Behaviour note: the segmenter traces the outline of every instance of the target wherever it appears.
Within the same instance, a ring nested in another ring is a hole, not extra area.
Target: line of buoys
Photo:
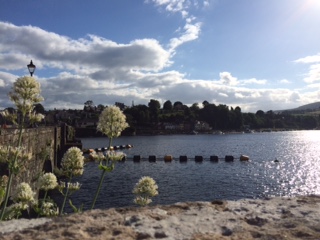
[[[85,149],[84,148],[83,153],[91,153],[95,151],[96,152],[104,152],[109,150],[113,150],[128,149],[133,147],[133,145],[128,144],[126,145],[111,146],[110,148],[106,147],[91,149]]]
[[[227,155],[223,158],[220,158],[216,155],[211,155],[209,158],[210,162],[219,162],[220,159],[224,159],[226,163],[227,162],[233,162],[235,158],[231,155]],[[107,151],[106,148],[99,148],[97,149],[88,149],[87,151],[83,151],[84,153],[88,153],[89,154],[95,152],[100,152]],[[194,158],[194,161],[200,163],[204,161],[204,159],[208,159],[200,155],[196,155]],[[146,158],[141,157],[141,155],[134,155],[131,159],[135,162],[139,162]],[[175,158],[171,155],[165,155],[162,159],[166,162],[171,162]],[[182,163],[188,161],[188,157],[185,155],[180,155],[178,160]],[[158,158],[154,155],[149,155],[147,159],[150,162],[156,162]],[[239,160],[242,161],[249,161],[249,156],[245,155],[240,155]],[[126,156],[121,160],[124,161],[128,159],[128,157]],[[130,145],[122,145],[124,146],[128,146],[127,148],[133,147]],[[277,158],[274,162],[278,162]]]

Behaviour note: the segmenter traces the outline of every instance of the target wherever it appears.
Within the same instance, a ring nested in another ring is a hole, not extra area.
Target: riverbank
[[[87,211],[81,214],[71,214],[67,216],[50,219],[43,219],[36,223],[37,220],[16,220],[0,223],[0,239],[97,239],[141,240],[146,239],[188,239],[192,240],[239,239],[320,239],[320,196],[309,196],[307,197],[283,198],[276,198],[261,200],[246,199],[235,201],[222,201],[181,203],[165,206],[157,206],[141,208],[113,208],[105,210],[97,210]]]

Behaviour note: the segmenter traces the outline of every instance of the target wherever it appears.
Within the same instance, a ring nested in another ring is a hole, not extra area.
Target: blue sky
[[[157,99],[162,104],[167,100],[181,102],[188,105],[205,101],[234,107],[238,106],[245,112],[250,112],[289,109],[320,100],[320,0],[144,0],[73,0],[63,1],[35,0],[22,3],[18,0],[0,0],[0,108],[12,106],[7,96],[15,79],[28,74],[26,66],[32,59],[37,68],[34,75],[41,84],[42,94],[45,100],[43,104],[46,109],[83,108],[84,102],[91,99],[95,104],[112,105],[116,102],[122,102],[127,105],[136,104],[147,104],[152,99]]]

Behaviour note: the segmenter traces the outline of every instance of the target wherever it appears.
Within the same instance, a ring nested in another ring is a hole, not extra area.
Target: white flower
[[[68,189],[71,191],[76,191],[80,189],[81,185],[79,182],[73,183],[69,182],[67,185]]]
[[[43,202],[42,205],[40,212],[40,215],[49,217],[54,216],[58,216],[59,212],[59,209],[58,208],[54,203],[50,202]]]
[[[4,146],[0,146],[0,162],[13,162],[14,157],[15,158],[19,159],[20,162],[31,160],[32,156],[32,153],[26,151],[26,148],[22,147]]]
[[[99,123],[98,121],[97,129],[107,136],[111,139],[120,136],[121,132],[126,128],[129,126],[126,121],[126,117],[118,107],[114,106],[111,106],[104,109],[99,118]]]
[[[106,153],[106,157],[108,160],[115,161],[121,161],[126,155],[122,152],[111,151],[107,151]]]
[[[150,177],[146,176],[145,176],[141,178],[134,188],[133,193],[135,194],[148,196],[152,197],[158,195],[158,187],[154,179]]]
[[[52,173],[46,173],[40,177],[38,181],[39,188],[46,191],[51,190],[57,187],[57,185],[58,185],[56,176]]]
[[[29,77],[25,76],[26,77],[19,78],[15,81],[13,87],[13,91],[9,93],[10,100],[14,102],[19,111],[21,111],[24,116],[27,114],[31,113],[33,110],[33,105],[42,101],[43,99],[41,95],[40,94],[41,90],[40,87],[40,83],[36,81],[33,77]]]
[[[67,152],[64,155],[61,164],[63,172],[69,177],[72,176],[79,176],[83,174],[84,162],[84,157],[82,152],[79,148],[75,147],[70,147]]]
[[[141,206],[145,206],[151,203],[152,201],[151,199],[147,197],[148,198],[140,197],[142,196],[138,196],[134,199],[134,203],[135,203]]]
[[[15,202],[19,202],[30,203],[34,202],[34,197],[35,193],[32,190],[29,184],[24,182],[23,182],[18,185],[16,190],[14,194],[13,195],[13,199]]]
[[[152,202],[151,197],[158,195],[158,187],[156,183],[153,178],[146,176],[145,176],[141,178],[135,186],[133,190],[133,193],[137,195],[135,199],[134,200],[135,203],[141,205],[141,206],[145,206]]]
[[[59,186],[58,184],[58,188],[60,192],[64,189],[67,188],[71,191],[76,191],[80,189],[81,188],[81,184],[78,182],[74,183],[68,182],[68,183],[60,181]]]
[[[101,161],[106,160],[106,158],[103,154],[102,152],[98,152],[98,153],[95,151],[94,151],[89,154],[89,158],[94,160],[97,161]]]

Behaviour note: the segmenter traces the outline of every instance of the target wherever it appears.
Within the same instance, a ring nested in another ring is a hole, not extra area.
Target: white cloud
[[[79,39],[73,39],[30,26],[19,27],[9,23],[0,22],[0,36],[6,36],[0,39],[0,96],[6,96],[10,90],[14,81],[19,76],[5,71],[23,71],[27,73],[26,66],[32,58],[37,66],[36,77],[40,81],[43,95],[46,100],[42,103],[46,109],[53,108],[82,108],[85,101],[91,99],[97,104],[110,105],[116,102],[122,102],[130,106],[133,100],[135,104],[147,104],[152,98],[163,102],[167,100],[180,101],[188,105],[195,103],[201,103],[205,100],[211,103],[220,104],[225,104],[229,106],[240,106],[243,111],[247,111],[287,109],[297,107],[297,103],[312,102],[312,99],[319,99],[320,92],[313,90],[320,87],[306,88],[303,92],[286,89],[268,89],[250,88],[249,84],[260,86],[268,81],[255,78],[247,79],[239,79],[226,71],[219,74],[215,80],[188,79],[186,74],[173,70],[166,69],[172,62],[170,51],[163,48],[159,42],[153,39],[138,39],[126,44],[120,44],[101,37],[92,35]],[[185,34],[183,39],[180,39],[181,43],[197,37],[197,30],[192,24],[184,29],[184,33],[188,32],[189,37]],[[2,97],[0,101],[0,109],[12,105],[8,98]],[[316,86],[315,81],[309,86]]]
[[[282,79],[281,81],[280,79],[280,83],[287,84],[292,83],[290,81],[286,79]]]
[[[265,79],[259,80],[255,78],[253,78],[249,79],[240,81],[244,84],[254,84],[263,85],[267,83],[267,79],[266,81]]]
[[[299,63],[315,63],[320,62],[320,53],[319,53],[316,55],[309,56],[295,60],[294,62]]]
[[[299,63],[311,64],[309,68],[309,71],[306,75],[308,76],[304,78],[304,81],[307,83],[313,83],[317,81],[320,81],[320,53],[318,53],[318,54],[301,58],[294,61],[294,62]]]
[[[138,69],[146,71],[157,71],[162,69],[170,64],[170,53],[163,48],[155,39],[141,39],[135,40],[127,44],[118,44],[109,40],[96,36],[90,35],[85,39],[79,39],[75,40],[49,32],[43,30],[36,27],[26,26],[19,27],[8,23],[0,22],[0,35],[7,37],[0,40],[0,59],[4,59],[9,55],[13,57],[20,55],[16,52],[25,53],[24,62],[32,55],[37,56],[37,67],[48,66],[62,69],[66,68],[78,71],[86,69],[92,71],[96,71],[103,68],[120,69]],[[8,69],[13,69],[12,61],[4,61],[3,68]],[[18,61],[16,66],[22,66]]]
[[[307,75],[308,75],[305,79],[304,77],[304,81],[308,83],[313,83],[317,81],[320,81],[320,64],[314,64],[310,66],[309,71]]]
[[[184,31],[182,35],[180,37],[176,38],[172,38],[170,41],[169,48],[173,51],[179,46],[187,42],[192,41],[198,38],[200,33],[201,25],[201,23],[200,22],[192,24],[188,23],[187,22],[183,29],[185,30]]]
[[[226,72],[221,72],[220,75],[220,82],[223,84],[234,86],[238,84],[239,83],[237,79],[237,78],[234,77],[230,74],[232,73]]]

